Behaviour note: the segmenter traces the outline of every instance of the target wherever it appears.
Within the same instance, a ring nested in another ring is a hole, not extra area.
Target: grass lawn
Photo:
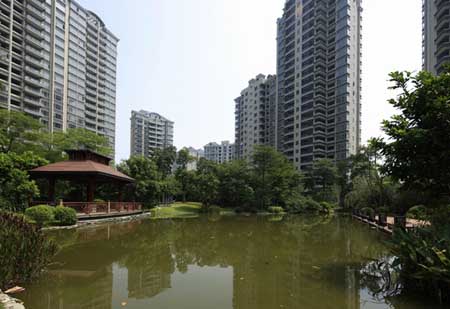
[[[181,202],[177,202],[166,206],[160,207],[156,207],[151,210],[152,218],[156,219],[175,218],[183,218],[196,217],[199,215],[201,208],[201,203],[187,202],[185,203]]]
[[[182,218],[194,218],[199,216],[202,207],[201,203],[193,202],[177,202],[166,206],[156,207],[151,210],[153,220],[154,219]],[[234,214],[234,211],[231,209],[220,208],[220,215],[229,215]]]

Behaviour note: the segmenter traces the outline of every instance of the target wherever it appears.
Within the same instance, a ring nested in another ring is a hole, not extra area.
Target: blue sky
[[[191,146],[199,148],[211,141],[234,140],[234,99],[247,84],[248,80],[260,73],[275,74],[276,56],[276,19],[281,16],[284,0],[78,0],[84,7],[97,13],[112,32],[120,38],[118,53],[116,137],[116,161],[129,157],[130,114],[132,110],[143,109],[159,113],[175,122],[175,147]],[[387,91],[387,74],[393,70],[419,70],[421,63],[421,0],[365,0],[364,4],[363,27],[363,141],[372,136],[380,136],[379,125],[381,120],[390,116],[394,112],[385,101],[393,95]]]

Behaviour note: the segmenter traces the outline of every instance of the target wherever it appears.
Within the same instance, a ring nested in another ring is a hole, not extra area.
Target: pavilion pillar
[[[118,184],[118,202],[122,202],[123,200],[123,186],[120,184]]]
[[[94,201],[94,197],[96,188],[96,182],[94,177],[88,179],[87,190],[87,202],[92,202]]]
[[[55,177],[51,176],[48,179],[48,198],[49,202],[55,202],[55,189],[56,181]]]

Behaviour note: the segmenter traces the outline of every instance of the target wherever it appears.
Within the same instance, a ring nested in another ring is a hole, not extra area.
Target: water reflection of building
[[[101,277],[90,280],[91,284],[89,286],[89,291],[86,291],[87,295],[80,296],[83,301],[81,303],[81,308],[98,309],[111,309],[112,295],[113,293],[112,288],[112,284],[113,274],[112,269],[110,264],[105,270],[101,272]],[[73,307],[60,307],[68,309]],[[72,308],[79,308],[77,305]]]
[[[150,265],[148,267],[144,267],[132,270],[128,272],[128,297],[133,298],[139,299],[150,298],[155,296],[167,289],[171,287],[170,274],[155,268]]]

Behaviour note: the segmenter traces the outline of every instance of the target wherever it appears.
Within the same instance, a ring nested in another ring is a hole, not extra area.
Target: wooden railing
[[[66,202],[62,202],[57,204],[66,207],[73,208],[79,214],[84,214],[88,215],[95,214],[104,214],[125,212],[134,212],[142,210],[142,204],[134,202]],[[40,201],[36,201],[31,204],[35,205],[44,204],[51,205],[55,205],[55,203],[44,202]]]

